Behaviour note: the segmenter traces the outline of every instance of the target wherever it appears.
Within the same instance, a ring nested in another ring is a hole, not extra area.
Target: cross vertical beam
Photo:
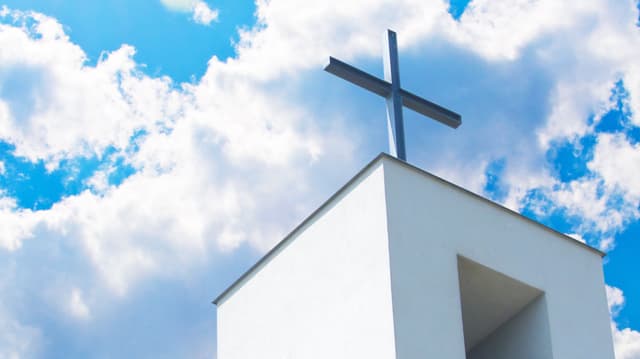
[[[387,114],[387,124],[389,132],[389,143],[391,154],[400,159],[406,161],[406,152],[404,138],[404,127],[402,107],[402,99],[400,93],[400,80],[396,33],[388,29],[383,40],[385,53],[383,58],[384,70],[384,79],[391,84],[390,91],[386,98]]]
[[[396,33],[390,30],[385,33],[384,60],[384,80],[378,78],[332,57],[329,58],[329,64],[325,67],[326,71],[365,89],[385,98],[387,106],[387,124],[389,136],[390,153],[400,159],[406,161],[406,155],[403,116],[403,106],[413,110],[453,128],[457,128],[461,123],[461,116],[454,112],[429,101],[401,88],[400,81]]]

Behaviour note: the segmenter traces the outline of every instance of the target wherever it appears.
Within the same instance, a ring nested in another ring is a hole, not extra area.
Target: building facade
[[[382,154],[376,158],[220,296],[215,301],[218,307],[218,359],[277,358],[351,358],[542,359],[614,359],[602,266],[602,253],[586,245],[395,158]]]

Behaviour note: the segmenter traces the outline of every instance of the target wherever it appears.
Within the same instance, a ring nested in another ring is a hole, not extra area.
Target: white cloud
[[[193,8],[193,20],[197,23],[204,25],[210,25],[214,21],[218,21],[219,11],[216,9],[212,9],[203,1],[198,1]]]
[[[609,311],[612,317],[616,316],[625,304],[625,300],[623,292],[618,288],[606,285],[606,292]]]
[[[637,75],[638,71],[635,59],[639,56],[640,42],[636,24],[637,12],[632,1],[611,2],[598,1],[589,3],[593,11],[598,11],[600,15],[598,21],[586,31],[577,34],[570,40],[574,44],[571,55],[575,57],[572,62],[574,66],[563,66],[559,68],[566,72],[558,75],[560,80],[557,87],[558,95],[548,121],[547,128],[540,133],[540,140],[545,143],[555,138],[582,135],[588,130],[587,121],[591,113],[599,115],[608,108],[609,92],[613,83],[619,78],[630,82],[629,91],[636,96],[640,88],[630,84]],[[637,122],[640,113],[636,112],[632,121]],[[558,61],[551,52],[549,61]],[[589,16],[587,12],[583,21],[589,21]],[[579,6],[587,5],[584,1]],[[559,58],[564,61],[568,59]]]
[[[16,295],[18,291],[15,275],[16,271],[15,267],[7,267],[5,262],[0,276],[0,358],[14,359],[35,357],[39,353],[43,337],[41,330],[36,327],[32,324],[28,325],[20,322],[8,305],[9,299]]]
[[[192,18],[196,23],[204,25],[209,25],[213,22],[218,20],[219,10],[210,8],[208,4],[201,0],[161,0],[161,3],[169,10],[188,13],[192,13]]]
[[[611,85],[622,76],[626,80],[636,77],[635,65],[640,46],[623,46],[625,51],[614,51],[620,43],[635,44],[640,41],[636,27],[637,12],[632,1],[612,3],[607,1],[568,4],[551,1],[527,1],[513,2],[473,1],[458,24],[447,15],[444,2],[430,2],[395,4],[389,9],[384,4],[370,3],[363,7],[355,3],[353,7],[363,9],[360,13],[347,7],[336,13],[331,3],[325,3],[300,9],[294,19],[287,15],[293,4],[285,1],[259,3],[257,13],[259,23],[268,26],[243,33],[238,48],[239,58],[223,64],[214,59],[210,68],[223,68],[236,74],[249,74],[262,80],[313,67],[318,69],[329,53],[344,59],[379,53],[379,31],[389,26],[401,33],[401,48],[416,47],[427,38],[435,38],[461,45],[492,63],[508,65],[526,54],[551,77],[551,91],[539,106],[550,105],[548,114],[535,120],[540,123],[532,131],[522,132],[524,136],[537,135],[538,147],[514,150],[518,141],[506,142],[497,155],[507,157],[508,169],[504,176],[510,190],[506,205],[516,209],[530,189],[543,186],[560,205],[568,205],[571,213],[584,215],[593,220],[590,225],[600,231],[617,231],[634,216],[630,206],[609,209],[607,201],[613,194],[603,197],[598,196],[596,179],[584,179],[574,183],[558,185],[559,191],[554,190],[556,183],[548,171],[541,170],[543,156],[555,140],[572,139],[594,130],[588,122],[591,112],[601,116],[608,108]],[[476,190],[481,184],[477,172],[463,159],[469,154],[454,150],[436,166],[449,178],[461,178]],[[612,246],[609,236],[601,242],[602,248]],[[495,126],[495,119],[491,119],[487,127]],[[349,16],[358,16],[357,22]],[[522,156],[534,157],[530,161]],[[403,9],[412,9],[408,14]]]
[[[37,351],[42,336],[40,331],[36,328],[24,325],[12,318],[0,315],[0,358],[15,359],[26,358],[33,357]]]
[[[100,153],[109,146],[115,147],[138,172],[117,187],[108,185],[108,168],[97,172],[87,183],[93,190],[65,198],[48,210],[34,212],[16,207],[13,200],[5,197],[0,218],[5,235],[0,240],[0,245],[11,251],[18,251],[23,241],[35,237],[68,238],[71,244],[85,252],[95,271],[115,295],[125,295],[133,282],[155,275],[180,275],[216,251],[227,251],[246,243],[263,250],[280,238],[294,218],[302,218],[309,208],[309,199],[314,197],[309,183],[316,182],[322,188],[322,180],[309,177],[314,164],[322,155],[325,161],[337,156],[345,163],[349,162],[346,140],[338,133],[320,133],[309,114],[300,107],[282,100],[288,97],[275,91],[264,91],[270,84],[257,82],[251,77],[235,76],[225,69],[211,69],[201,83],[175,90],[167,78],[151,78],[137,71],[133,48],[126,46],[103,57],[95,67],[84,65],[85,56],[62,32],[44,31],[37,21],[51,23],[47,28],[61,31],[55,20],[43,16],[13,12],[20,18],[35,16],[36,28],[2,25],[0,44],[21,49],[0,59],[8,64],[22,64],[35,61],[34,68],[49,75],[33,84],[47,87],[36,95],[41,108],[20,117],[14,113],[15,105],[0,97],[6,111],[0,130],[0,138],[16,145],[16,155],[46,160],[54,167],[59,159]],[[141,130],[147,133],[137,140],[138,153],[127,150],[132,135]],[[41,51],[48,53],[37,60],[29,58]]]
[[[112,53],[104,54],[95,67],[85,65],[86,57],[82,50],[70,42],[61,25],[51,18],[38,14],[14,12],[14,16],[24,23],[22,27],[0,24],[0,45],[14,50],[0,53],[0,89],[5,88],[10,95],[0,99],[0,137],[16,145],[16,155],[26,157],[32,160],[43,159],[55,167],[57,160],[64,157],[100,155],[108,145],[121,149],[125,148],[133,131],[151,125],[177,112],[181,101],[177,92],[170,90],[170,80],[166,78],[149,78],[138,72],[133,56],[136,50],[126,44]],[[36,20],[35,25],[27,27],[28,18]]]
[[[90,316],[90,310],[83,298],[83,294],[81,290],[77,288],[73,288],[71,291],[69,301],[69,311],[71,315],[79,319],[88,319]]]
[[[637,173],[640,173],[640,146],[631,144],[623,135],[602,133],[597,136],[597,142],[594,148],[593,159],[586,164],[595,175],[577,179],[566,183],[554,183],[553,190],[548,190],[548,195],[558,207],[566,209],[568,214],[579,217],[584,222],[576,229],[583,234],[587,232],[600,234],[600,240],[597,244],[602,250],[610,250],[615,246],[614,235],[629,223],[640,218],[640,191],[637,187]]]
[[[638,175],[640,172],[640,144],[632,144],[626,139],[624,135],[600,134],[594,152],[594,158],[589,164],[589,168],[593,171],[597,172],[603,179],[607,187],[612,191],[618,190],[624,193],[627,197],[627,201],[634,203],[640,204],[640,186],[638,186]]]
[[[616,359],[636,359],[640,358],[640,332],[637,331],[630,328],[619,328],[614,320],[625,303],[625,299],[623,293],[619,288],[608,286],[606,288],[609,308],[612,318],[611,326],[614,343]]]
[[[534,57],[552,77],[551,91],[545,100],[548,111],[535,131],[539,147],[528,150],[541,157],[558,142],[565,141],[576,144],[581,136],[595,135],[595,128],[601,117],[615,106],[610,99],[612,86],[621,79],[629,93],[629,108],[636,106],[640,91],[637,83],[638,71],[636,58],[640,57],[640,37],[636,26],[638,14],[633,1],[598,1],[575,3],[542,2],[511,2],[507,5],[500,2],[473,2],[461,20],[461,29],[467,20],[471,29],[476,29],[478,36],[466,43],[478,41],[480,45],[469,45],[494,61],[516,58],[525,52]],[[584,221],[575,230],[581,235],[588,233],[601,237],[599,243],[591,243],[610,250],[615,244],[615,234],[619,232],[631,221],[640,218],[638,189],[633,186],[632,174],[640,162],[635,148],[622,135],[599,135],[593,158],[588,164],[591,175],[563,183],[556,179],[538,163],[528,164],[520,175],[512,176],[513,166],[508,166],[505,178],[510,188],[508,203],[511,207],[519,207],[529,190],[539,188],[560,208],[566,209],[569,215],[580,217]],[[507,151],[507,163],[522,163],[522,153],[513,154]],[[639,112],[632,112],[631,123],[639,123]]]
[[[616,359],[636,359],[640,358],[640,332],[627,328],[620,329],[614,324],[612,327]]]
[[[139,282],[156,277],[182,277],[201,263],[245,245],[263,252],[361,166],[367,136],[345,130],[351,121],[339,106],[333,89],[324,88],[313,77],[330,54],[349,61],[379,61],[381,32],[389,26],[398,32],[403,58],[410,60],[429,43],[461,48],[454,59],[480,63],[490,76],[512,66],[546,76],[550,90],[536,106],[547,108],[537,119],[508,112],[509,103],[497,103],[487,119],[468,113],[457,143],[473,140],[479,145],[465,152],[453,142],[434,166],[439,172],[479,192],[485,184],[483,168],[494,157],[506,157],[505,181],[509,187],[508,206],[516,209],[531,188],[541,188],[559,205],[590,222],[575,231],[580,236],[593,229],[612,235],[635,216],[631,206],[611,208],[606,200],[619,192],[626,193],[625,204],[634,203],[633,171],[637,166],[637,146],[613,135],[600,137],[590,169],[597,175],[561,184],[542,168],[545,153],[554,140],[571,140],[594,129],[587,121],[590,112],[600,116],[609,106],[609,87],[621,77],[629,87],[631,108],[639,108],[640,82],[638,32],[634,25],[638,14],[629,11],[631,1],[562,3],[555,1],[474,1],[458,23],[449,17],[446,1],[389,1],[315,2],[300,6],[299,1],[257,1],[257,26],[241,32],[236,57],[224,61],[212,56],[206,74],[196,83],[175,87],[168,78],[153,78],[139,71],[134,48],[126,45],[102,57],[95,66],[87,65],[84,51],[72,43],[56,20],[39,14],[2,11],[17,18],[34,18],[18,26],[0,25],[0,47],[16,50],[0,52],[0,139],[16,145],[16,153],[32,160],[43,159],[54,168],[60,159],[99,154],[112,145],[138,171],[117,187],[108,183],[109,169],[102,169],[87,182],[91,189],[64,199],[45,212],[19,209],[11,198],[0,197],[0,248],[18,254],[26,240],[41,239],[78,250],[86,257],[88,282],[114,296],[126,296]],[[59,291],[63,308],[80,318],[95,319],[100,311],[89,286],[67,282],[72,291]],[[619,359],[637,356],[637,331],[627,328],[614,332]],[[539,141],[515,138],[512,127],[499,127],[501,115],[513,127],[525,121],[536,121],[521,133]],[[196,13],[198,1],[162,1],[170,10]],[[27,91],[16,100],[1,90],[13,81],[22,81]],[[136,141],[140,151],[127,151],[131,137],[139,129],[147,133]],[[503,85],[489,82],[480,97]],[[200,19],[214,22],[214,8]],[[497,127],[505,136],[485,136]],[[607,189],[603,195],[598,192],[601,185]]]
[[[598,223],[599,227],[603,232],[621,224],[618,216],[611,217],[607,221],[599,222],[606,219],[604,214],[608,211],[607,198],[599,195],[598,187],[599,183],[599,179],[586,179],[582,180],[577,180],[564,184],[558,184],[562,187],[554,191],[551,195],[555,204],[567,208],[570,215],[578,215],[583,218]],[[584,206],[587,202],[590,206]]]
[[[192,10],[197,0],[160,0],[162,4],[166,7],[171,10],[176,11],[188,12]]]
[[[640,36],[637,30],[638,12],[633,1],[599,1],[568,3],[548,1],[519,1],[513,2],[473,1],[455,27],[444,28],[450,38],[467,46],[492,62],[516,61],[522,56],[533,58],[551,77],[552,90],[542,106],[548,106],[549,110],[545,117],[538,120],[545,125],[536,127],[539,148],[530,148],[528,152],[540,157],[558,141],[576,142],[581,135],[594,134],[594,127],[602,116],[613,107],[610,98],[611,89],[616,81],[622,79],[629,94],[628,106],[632,109],[639,109],[640,88],[638,84],[640,73],[636,60],[640,55]],[[539,188],[560,207],[567,209],[569,214],[582,217],[585,222],[577,230],[581,235],[587,232],[600,234],[600,248],[614,247],[614,236],[631,221],[640,217],[638,210],[638,190],[633,185],[633,175],[639,162],[636,148],[620,135],[599,135],[593,161],[587,164],[593,175],[562,184],[543,169],[539,162],[525,163],[522,153],[502,149],[508,165],[504,178],[510,190],[506,203],[511,209],[520,207],[529,190]],[[632,110],[631,123],[640,123],[640,111]],[[520,168],[520,174],[514,175],[514,164]]]
[[[97,173],[90,182],[94,191],[67,198],[50,210],[38,214],[10,208],[4,218],[23,218],[3,243],[5,248],[16,250],[22,240],[31,236],[36,225],[44,225],[47,230],[78,238],[98,269],[118,293],[123,293],[137,273],[154,273],[163,257],[178,254],[188,257],[202,247],[234,248],[247,240],[262,249],[271,244],[290,222],[281,218],[274,222],[262,214],[265,210],[296,202],[289,199],[292,190],[300,199],[312,196],[308,182],[313,181],[308,163],[333,157],[350,160],[344,149],[352,145],[340,134],[315,125],[326,121],[289,100],[296,88],[274,91],[273,83],[285,82],[312,68],[316,72],[330,53],[347,60],[379,53],[381,28],[392,27],[400,33],[401,48],[417,47],[426,38],[436,36],[465,46],[491,61],[513,61],[528,46],[555,31],[569,31],[597,15],[601,20],[589,39],[613,33],[632,39],[624,30],[628,15],[623,22],[602,2],[586,5],[569,5],[546,1],[517,3],[473,2],[458,24],[448,16],[445,2],[408,1],[404,4],[371,3],[336,6],[328,1],[299,8],[294,0],[257,3],[258,26],[241,34],[237,57],[223,62],[213,57],[201,82],[175,90],[167,78],[151,78],[138,71],[133,48],[127,45],[103,57],[96,66],[86,66],[84,52],[70,41],[56,20],[37,14],[12,13],[17,17],[35,17],[35,27],[2,25],[0,44],[19,50],[1,53],[4,68],[24,68],[24,77],[36,77],[30,93],[37,99],[33,111],[23,114],[9,100],[0,101],[0,137],[16,145],[16,153],[32,159],[45,159],[54,165],[58,159],[97,153],[112,145],[124,152],[135,130],[149,131],[138,152],[127,158],[140,172],[115,189],[107,185],[104,174]],[[590,66],[582,65],[565,75],[558,68],[562,59],[546,58],[546,53],[575,39],[575,33],[541,46],[537,53],[560,79],[550,101],[553,106],[543,138],[553,138],[586,131],[584,119],[593,98],[607,98],[606,84],[612,82],[611,69],[574,81],[576,76]],[[597,182],[581,181],[564,186],[553,195],[558,202],[595,221],[607,216],[603,229],[620,226],[625,219],[615,212],[607,212],[605,200],[596,196]],[[550,182],[545,174],[511,165],[506,175],[511,189],[508,203],[513,209],[529,188]],[[470,167],[458,160],[440,170],[451,178],[469,178],[468,184],[478,191],[484,183],[464,174]],[[162,1],[173,10],[192,11],[196,1]],[[593,56],[597,48],[579,43],[575,46],[581,57]],[[616,57],[613,64],[626,64],[634,52]],[[305,211],[297,207],[287,218],[295,218]],[[592,77],[597,79],[598,91],[582,90],[591,88]],[[177,250],[176,237],[188,245]],[[576,104],[572,100],[585,97],[591,100]],[[290,16],[291,8],[297,8],[295,17]],[[110,223],[128,223],[114,228]]]
[[[27,209],[18,211],[15,199],[8,197],[4,194],[0,192],[0,249],[4,248],[5,250],[14,251],[20,248],[23,240],[28,239],[33,237],[33,231],[38,221],[39,214]]]
[[[575,16],[581,15],[580,5],[550,1],[531,1],[527,0],[505,1],[476,0],[469,3],[461,18],[460,25],[450,30],[452,38],[479,52],[490,59],[501,59],[512,60],[519,56],[521,50],[543,34],[550,31],[555,31],[574,24],[574,17],[567,17],[562,14],[570,13]]]
[[[109,188],[108,170],[98,170],[87,180],[85,184],[93,191],[91,192],[97,193],[104,194]]]

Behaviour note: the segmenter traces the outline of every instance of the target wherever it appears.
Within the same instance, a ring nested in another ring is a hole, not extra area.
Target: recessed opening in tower
[[[552,359],[548,317],[544,292],[527,284],[458,255],[458,267],[466,359]]]

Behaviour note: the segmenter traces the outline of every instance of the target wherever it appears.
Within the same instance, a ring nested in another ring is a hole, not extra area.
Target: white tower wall
[[[487,358],[558,359],[614,359],[600,253],[569,238],[427,173],[388,156],[381,155],[369,165],[218,299],[218,359],[289,358],[403,358],[483,359]]]
[[[389,159],[384,162],[391,265],[393,302],[398,358],[417,358],[426,357],[456,359],[465,359],[464,341],[457,268],[457,256],[463,256],[545,292],[553,359],[614,359],[601,258],[598,253],[541,225],[426,173],[412,168],[402,162]]]
[[[394,358],[395,354],[391,300],[383,171],[381,163],[372,168],[316,214],[278,248],[225,299],[218,303],[218,359],[285,358],[297,359],[356,358]]]

